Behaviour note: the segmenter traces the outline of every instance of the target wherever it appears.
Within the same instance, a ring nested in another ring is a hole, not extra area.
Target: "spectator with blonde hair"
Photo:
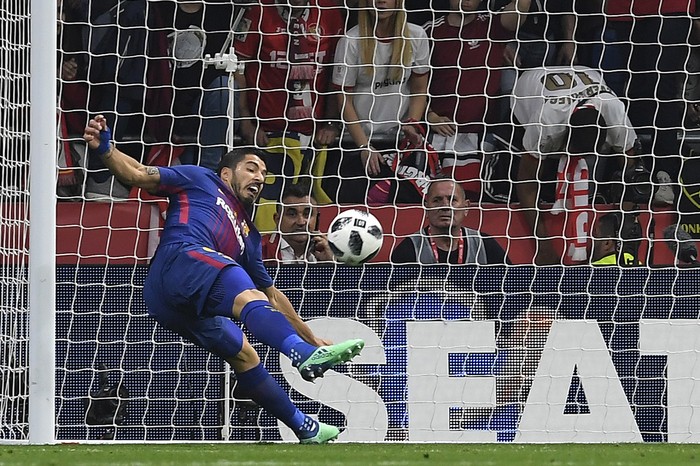
[[[429,43],[424,30],[416,24],[407,23],[403,0],[359,0],[358,5],[358,24],[349,30],[339,42],[336,51],[333,83],[345,91],[339,95],[340,110],[348,132],[359,151],[362,171],[355,157],[345,157],[341,164],[341,171],[345,168],[356,173],[345,173],[346,176],[380,175],[388,165],[380,150],[389,149],[396,150],[397,143],[405,135],[417,144],[421,139],[421,129],[417,126],[423,120],[427,104],[427,96],[429,61]]]

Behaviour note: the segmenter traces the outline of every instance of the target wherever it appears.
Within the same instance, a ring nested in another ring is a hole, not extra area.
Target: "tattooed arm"
[[[146,166],[126,154],[115,148],[111,141],[111,132],[107,126],[106,120],[102,115],[98,115],[88,123],[83,136],[91,152],[98,154],[109,169],[121,182],[130,186],[135,186],[153,192],[158,188],[160,181],[160,175],[158,167]]]

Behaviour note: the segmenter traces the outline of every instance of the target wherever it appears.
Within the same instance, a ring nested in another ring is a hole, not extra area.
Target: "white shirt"
[[[574,108],[583,101],[596,107],[606,121],[607,133],[604,151],[611,153],[623,153],[633,147],[637,136],[627,115],[624,105],[606,85],[600,72],[581,66],[572,67],[548,67],[524,71],[517,80],[511,98],[513,114],[524,128],[523,148],[536,158],[566,150],[566,138],[568,134],[568,122]]]
[[[366,66],[362,64],[361,45],[358,26],[353,27],[346,35],[340,38],[337,46],[332,80],[334,84],[346,88],[352,88],[353,103],[364,130],[372,138],[373,133],[389,134],[396,129],[407,113],[410,94],[408,80],[413,73],[420,75],[428,73],[430,56],[428,39],[424,30],[418,25],[407,23],[413,54],[410,65],[403,69],[402,77],[397,80],[390,79],[389,76],[392,47],[391,41],[376,40],[376,50],[372,74],[365,72]]]
[[[316,263],[317,259],[309,249],[304,256],[297,256],[289,243],[280,235],[279,241],[277,257],[280,263],[287,264],[295,264]]]

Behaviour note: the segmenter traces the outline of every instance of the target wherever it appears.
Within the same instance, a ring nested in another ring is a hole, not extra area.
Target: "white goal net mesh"
[[[10,1],[4,5],[0,14],[0,211],[0,315],[0,439],[26,439],[28,431],[27,407],[28,389],[28,271],[27,267],[28,251],[28,210],[29,188],[28,184],[29,106],[29,9],[26,2]]]
[[[542,442],[700,441],[698,340],[700,300],[696,239],[700,236],[699,165],[694,157],[700,142],[694,2],[659,2],[661,10],[621,1],[641,10],[602,10],[592,2],[488,1],[234,1],[58,0],[56,338],[56,356],[56,439],[62,441],[106,440],[155,441],[295,441],[290,431],[236,389],[235,375],[223,361],[157,325],[147,312],[142,288],[162,230],[166,201],[120,183],[85,147],[81,133],[90,116],[105,114],[117,148],[147,165],[196,164],[213,169],[229,147],[251,145],[266,149],[268,174],[255,214],[255,225],[269,236],[264,251],[272,278],[318,335],[332,339],[363,338],[367,344],[361,356],[312,385],[302,380],[285,357],[250,338],[267,368],[304,412],[343,429],[341,441]],[[27,2],[14,0],[0,14],[0,440],[27,439],[28,288],[28,238],[29,40],[30,20]],[[324,260],[322,250],[295,249],[288,234],[309,237],[328,232],[336,214],[352,207],[372,213],[383,226],[383,243],[369,263],[355,267]],[[453,180],[445,194],[426,187],[433,178]]]

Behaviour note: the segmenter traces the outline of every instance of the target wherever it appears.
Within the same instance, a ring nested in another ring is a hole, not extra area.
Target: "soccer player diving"
[[[312,382],[333,366],[350,360],[362,351],[364,341],[357,339],[332,344],[315,336],[307,324],[298,316],[288,298],[275,287],[262,262],[261,237],[247,214],[262,190],[267,171],[261,152],[252,148],[237,148],[224,155],[216,173],[199,166],[156,167],[144,165],[114,147],[111,141],[111,132],[104,117],[99,115],[89,121],[83,135],[92,156],[99,156],[114,175],[125,184],[141,188],[153,194],[169,197],[169,205],[165,224],[144,285],[143,295],[150,315],[161,325],[227,361],[234,370],[240,389],[271,414],[291,428],[302,443],[327,443],[340,435],[337,427],[318,422],[300,411],[261,363],[260,358],[240,328],[232,319],[241,322],[259,340],[289,357],[304,379]]]

